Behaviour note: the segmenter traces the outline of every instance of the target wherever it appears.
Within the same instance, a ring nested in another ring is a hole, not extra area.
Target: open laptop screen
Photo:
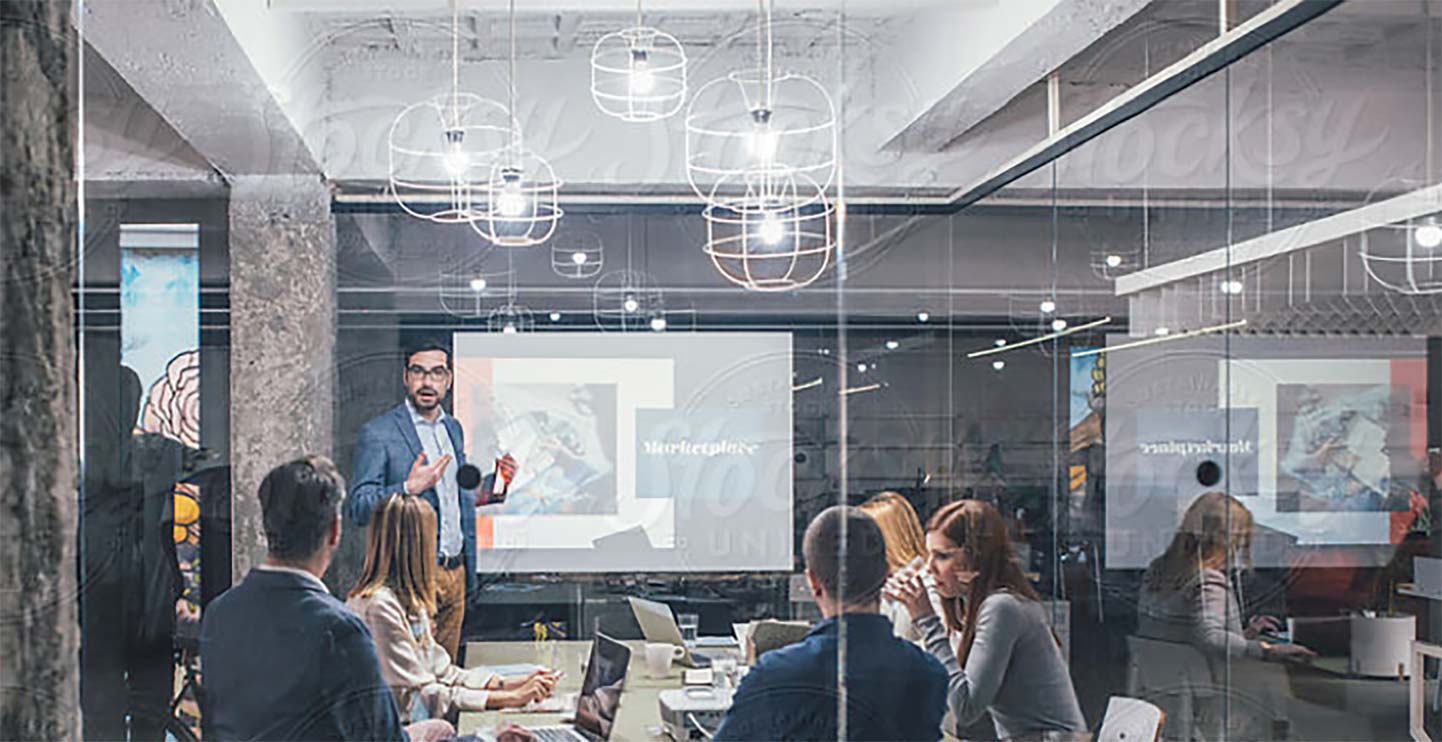
[[[624,644],[597,632],[592,645],[590,658],[577,703],[576,726],[588,735],[603,740],[609,739],[616,716],[631,654],[630,649]]]

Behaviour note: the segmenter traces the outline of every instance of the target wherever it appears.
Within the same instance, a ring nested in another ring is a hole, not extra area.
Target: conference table
[[[663,731],[660,718],[659,695],[662,690],[681,688],[683,667],[674,663],[665,678],[651,678],[645,667],[643,640],[624,641],[631,650],[631,659],[610,739],[617,742],[660,742],[671,739]],[[480,665],[495,666],[530,664],[552,666],[567,673],[558,684],[556,696],[579,691],[583,676],[582,663],[589,655],[592,643],[588,641],[564,641],[542,642],[517,641],[513,642],[473,642],[468,644],[466,655],[467,668]],[[546,713],[523,713],[512,711],[493,711],[461,713],[457,725],[459,734],[470,734],[482,729],[492,729],[505,720],[527,727],[565,723],[573,708],[564,712]]]

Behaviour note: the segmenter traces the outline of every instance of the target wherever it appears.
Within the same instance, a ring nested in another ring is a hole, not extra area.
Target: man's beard
[[[418,411],[427,412],[440,406],[443,396],[437,390],[430,390],[435,394],[426,401],[420,394],[421,389],[416,392],[412,394],[410,398],[412,404]]]

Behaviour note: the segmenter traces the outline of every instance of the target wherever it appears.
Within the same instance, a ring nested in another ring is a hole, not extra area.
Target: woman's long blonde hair
[[[396,493],[388,497],[372,516],[368,530],[366,554],[361,575],[348,597],[370,597],[382,586],[388,587],[395,593],[407,615],[432,617],[436,608],[436,517],[430,505],[421,497]]]
[[[1237,556],[1236,567],[1249,566],[1253,521],[1250,511],[1237,499],[1223,492],[1214,491],[1200,495],[1189,507],[1168,549],[1152,562],[1147,572],[1147,586],[1156,590],[1179,590],[1196,579],[1202,564],[1228,554],[1230,548]]]
[[[938,532],[957,546],[965,557],[971,569],[977,573],[964,595],[942,599],[943,616],[948,630],[962,632],[957,660],[964,666],[974,641],[981,605],[989,595],[1004,589],[1021,598],[1037,601],[1041,598],[1031,586],[1018,562],[1005,520],[994,507],[982,501],[969,499],[952,502],[938,510],[927,523],[927,533]]]
[[[873,518],[879,526],[883,535],[888,571],[893,573],[903,568],[917,558],[925,559],[926,553],[924,534],[918,516],[909,502],[896,492],[886,491],[871,498],[858,508]]]

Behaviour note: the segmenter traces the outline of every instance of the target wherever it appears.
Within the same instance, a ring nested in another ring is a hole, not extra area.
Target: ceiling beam
[[[302,38],[302,31],[275,28],[286,19],[258,18],[234,0],[196,0],[177,4],[166,0],[85,3],[83,25],[85,38],[138,95],[196,151],[223,175],[321,172],[316,159],[280,98],[289,89],[308,91],[312,96],[322,89],[302,84],[287,86],[278,77],[284,74],[299,81],[305,69],[289,44]]]
[[[884,149],[910,151],[938,151],[1011,102],[1016,97],[1146,6],[1150,0],[1011,0],[1005,3],[979,4],[957,3],[917,13],[911,20],[895,56],[894,75],[912,85],[916,108],[904,124],[886,137]]]

